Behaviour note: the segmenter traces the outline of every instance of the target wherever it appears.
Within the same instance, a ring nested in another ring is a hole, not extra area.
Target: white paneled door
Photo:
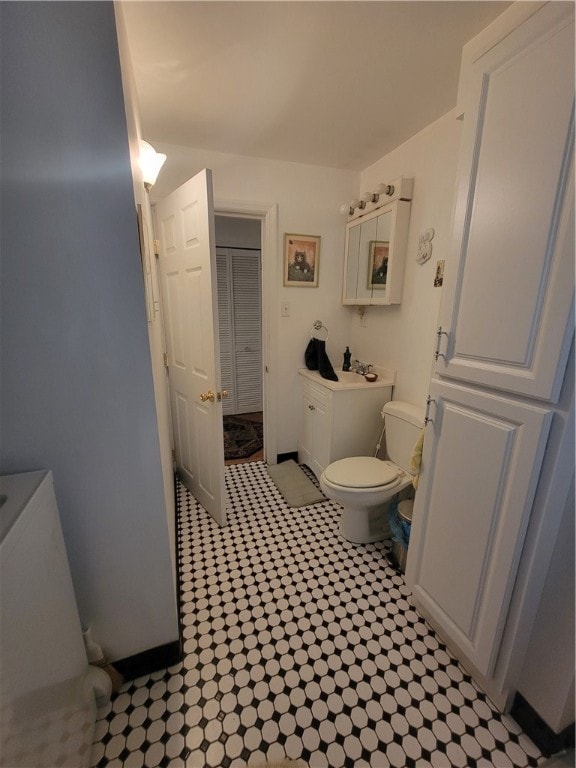
[[[503,395],[433,380],[430,391],[433,402],[430,412],[432,423],[428,423],[423,461],[426,468],[418,488],[417,503],[426,500],[425,513],[417,506],[421,524],[413,525],[410,543],[409,574],[415,601],[449,636],[483,675],[489,676],[494,667],[530,513],[553,411],[534,404],[513,400]]]
[[[196,498],[220,525],[226,525],[226,495],[224,479],[223,437],[216,286],[212,186],[211,171],[203,170],[156,205],[156,224],[160,247],[160,267],[169,373],[169,385],[174,435],[175,460],[180,477]]]
[[[464,80],[464,124],[461,150],[452,257],[448,263],[441,323],[437,374],[536,398],[557,401],[571,340],[574,291],[574,125],[574,35],[572,3],[552,3],[473,63]]]

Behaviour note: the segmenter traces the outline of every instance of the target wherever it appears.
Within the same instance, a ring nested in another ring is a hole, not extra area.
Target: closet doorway
[[[222,389],[228,391],[228,397],[222,402],[223,408],[225,464],[263,460],[263,439],[262,306],[261,221],[255,218],[215,215],[215,229],[221,380]]]

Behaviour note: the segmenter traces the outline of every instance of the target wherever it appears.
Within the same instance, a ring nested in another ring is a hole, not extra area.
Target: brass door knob
[[[217,398],[218,402],[221,402],[222,400],[227,398],[229,393],[228,392],[227,390],[223,389],[221,392],[217,393]]]
[[[203,402],[209,401],[214,403],[215,397],[214,393],[210,390],[208,392],[200,394],[200,400]]]

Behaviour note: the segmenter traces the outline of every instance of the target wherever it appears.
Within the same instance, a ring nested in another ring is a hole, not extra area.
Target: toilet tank
[[[385,422],[386,448],[388,458],[403,469],[409,472],[411,459],[416,442],[424,425],[424,410],[412,404],[399,401],[390,401],[383,406],[382,413]]]

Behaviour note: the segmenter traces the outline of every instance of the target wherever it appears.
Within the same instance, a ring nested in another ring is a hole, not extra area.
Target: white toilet
[[[339,503],[343,508],[340,526],[341,536],[354,543],[370,543],[391,537],[387,517],[389,503],[396,494],[411,484],[413,477],[410,471],[410,464],[414,448],[424,424],[424,410],[408,403],[390,400],[382,409],[385,427],[387,460],[364,456],[340,459],[327,466],[320,478],[320,486],[326,497]]]

